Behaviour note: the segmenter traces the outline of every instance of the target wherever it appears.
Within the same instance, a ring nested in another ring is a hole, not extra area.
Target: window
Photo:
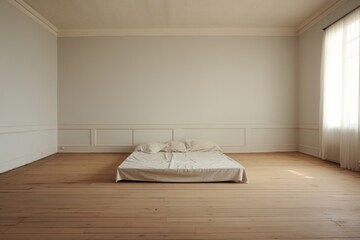
[[[359,80],[360,28],[360,9],[358,8],[328,28],[325,33],[323,53],[322,88],[322,134],[321,138],[322,142],[321,152],[322,158],[339,162],[342,167],[359,171],[359,142]]]

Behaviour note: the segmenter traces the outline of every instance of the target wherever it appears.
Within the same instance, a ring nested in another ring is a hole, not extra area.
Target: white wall
[[[319,156],[319,119],[320,87],[321,61],[323,33],[324,34],[323,28],[335,21],[359,5],[359,0],[353,0],[346,3],[306,31],[298,37],[298,58],[299,56],[298,65],[299,103],[298,107],[299,131],[298,135],[299,151],[310,154],[315,156]]]
[[[12,169],[57,152],[57,42],[57,38],[6,1],[0,1],[0,173]]]
[[[5,1],[0,2],[0,172],[19,166],[56,152],[58,139],[59,151],[131,151],[134,145],[151,140],[165,141],[170,139],[207,138],[218,142],[227,152],[272,151],[289,151],[298,149],[302,152],[317,155],[319,151],[319,105],[322,28],[357,6],[359,2],[351,0],[298,37],[183,36],[92,37],[62,38],[58,39]],[[59,112],[59,137],[57,140],[57,107]],[[57,104],[57,69],[59,73],[58,102]],[[60,54],[57,59],[57,47]]]
[[[297,149],[297,103],[296,76],[297,46],[296,37],[180,36],[136,36],[132,37],[79,37],[58,39],[59,83],[59,151],[129,151],[136,144],[150,140],[166,141],[172,139],[197,138],[210,138],[217,142],[228,151],[284,151]]]

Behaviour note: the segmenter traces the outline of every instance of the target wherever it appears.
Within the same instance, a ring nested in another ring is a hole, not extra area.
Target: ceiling
[[[60,31],[119,29],[144,29],[148,30],[155,29],[268,29],[298,29],[308,21],[340,2],[339,0],[21,0],[39,13]]]

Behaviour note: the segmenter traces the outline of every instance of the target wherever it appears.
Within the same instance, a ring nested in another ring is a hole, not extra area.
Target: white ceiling
[[[23,0],[29,5],[43,16],[59,29],[82,29],[153,28],[271,28],[296,27],[325,5],[335,1],[332,0]]]

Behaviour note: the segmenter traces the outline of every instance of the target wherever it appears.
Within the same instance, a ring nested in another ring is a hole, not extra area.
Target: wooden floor
[[[246,167],[249,184],[225,183],[158,183],[114,182],[116,167],[126,158],[127,154],[57,154],[31,164],[0,175],[0,239],[42,240],[46,239],[73,240],[142,239],[315,239],[360,239],[360,174],[340,169],[337,165],[329,163],[298,153],[272,153],[268,154],[230,154],[231,157],[239,161]]]

